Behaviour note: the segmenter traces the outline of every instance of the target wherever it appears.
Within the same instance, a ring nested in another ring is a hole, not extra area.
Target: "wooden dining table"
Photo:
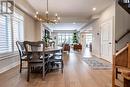
[[[58,51],[60,51],[64,48],[59,46],[55,46],[53,47],[46,47],[45,49],[45,53],[54,53]]]
[[[44,53],[47,54],[56,54],[54,53],[58,52],[62,51],[63,47],[57,46],[53,47],[47,47],[45,48]],[[42,53],[43,51],[39,51],[41,50],[37,51],[29,51],[29,54],[36,53]],[[43,68],[43,72],[45,72],[45,68],[44,70]],[[45,77],[45,73],[44,73],[43,77]],[[43,62],[44,64],[44,61]]]
[[[57,52],[62,51],[63,47],[57,46],[53,47],[45,47],[45,48],[44,52],[48,54],[51,54]],[[42,53],[44,51],[40,51],[43,49],[37,49],[37,51],[27,51],[30,53]]]

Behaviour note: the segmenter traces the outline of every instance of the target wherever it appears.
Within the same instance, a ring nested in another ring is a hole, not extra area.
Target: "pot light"
[[[94,6],[93,11],[96,11],[96,8]]]

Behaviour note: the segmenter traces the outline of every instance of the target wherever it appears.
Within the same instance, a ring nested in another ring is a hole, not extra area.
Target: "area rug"
[[[100,58],[92,57],[90,58],[83,58],[83,61],[88,64],[88,67],[89,65],[92,69],[97,70],[104,70],[109,69],[107,70],[111,69],[110,70],[112,69],[112,64],[111,63]]]

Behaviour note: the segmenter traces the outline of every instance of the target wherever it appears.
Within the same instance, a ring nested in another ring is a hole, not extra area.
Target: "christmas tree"
[[[78,33],[76,32],[74,33],[73,34],[73,43],[78,43]]]

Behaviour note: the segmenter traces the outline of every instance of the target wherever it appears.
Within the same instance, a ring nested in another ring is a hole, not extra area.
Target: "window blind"
[[[0,15],[0,54],[3,53],[7,52],[11,52],[12,50],[12,40],[11,29],[11,25],[10,16]]]
[[[23,22],[24,24],[24,20],[23,16],[15,13],[15,14],[14,16],[4,15],[0,15],[0,54],[5,54],[11,52],[17,51],[16,43],[17,39],[19,41],[23,41],[24,36],[23,32],[24,28],[23,30],[24,27]]]
[[[13,18],[13,42],[14,46],[13,50],[16,51],[17,51],[16,41],[23,41],[23,21],[24,23],[23,18],[21,15],[15,13],[14,17]]]

